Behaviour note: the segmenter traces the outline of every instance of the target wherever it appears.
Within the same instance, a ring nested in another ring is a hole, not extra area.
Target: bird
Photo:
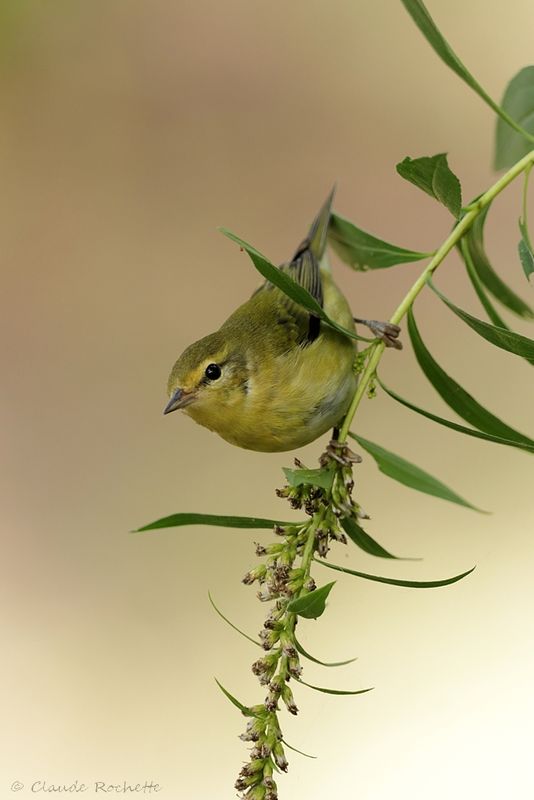
[[[283,452],[296,449],[310,443],[340,424],[350,405],[357,383],[354,365],[356,354],[355,342],[327,325],[319,318],[297,304],[267,280],[250,298],[235,310],[219,329],[188,346],[172,367],[167,385],[168,401],[163,414],[181,409],[197,423],[216,433],[229,443],[245,449],[263,452]],[[355,332],[355,321],[347,299],[335,283],[325,253],[334,194],[332,190],[291,260],[279,268],[308,291],[331,319],[349,331]],[[366,323],[379,335],[389,335],[375,321],[357,320]]]

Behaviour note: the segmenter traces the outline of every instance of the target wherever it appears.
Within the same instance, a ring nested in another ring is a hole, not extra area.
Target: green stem
[[[505,110],[494,101],[484,92],[486,102],[495,112],[499,116],[510,126],[530,142],[534,142],[534,136],[528,131],[520,125],[511,117],[508,114]]]
[[[528,246],[532,251],[532,242],[531,244],[528,228],[528,213],[527,209],[528,191],[529,178],[531,170],[533,165],[529,164],[525,170],[525,175],[524,179],[522,203],[522,222],[524,226],[525,236]]]
[[[534,163],[534,150],[532,150],[512,167],[471,206],[436,252],[427,266],[415,282],[392,315],[390,322],[397,325],[403,318],[434,272],[471,226],[479,214],[519,175],[526,170],[530,170]],[[384,342],[380,341],[371,346],[371,351],[365,368],[359,380],[358,386],[340,431],[338,441],[342,442],[346,441],[354,416],[381,359],[385,346]]]
[[[316,531],[323,518],[324,510],[320,510],[315,514],[308,533],[308,537],[302,554],[301,563],[301,567],[304,571],[304,584],[308,578],[315,548]],[[303,586],[299,594],[299,598],[305,590]]]

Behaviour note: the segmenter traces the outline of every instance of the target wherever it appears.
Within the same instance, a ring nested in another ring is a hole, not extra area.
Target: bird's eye
[[[205,370],[205,376],[210,380],[216,380],[221,377],[221,369],[218,364],[212,363],[207,366]]]

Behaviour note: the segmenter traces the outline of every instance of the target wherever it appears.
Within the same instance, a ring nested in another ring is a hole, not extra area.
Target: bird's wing
[[[297,250],[291,261],[281,265],[280,269],[285,272],[296,282],[308,291],[321,306],[323,306],[323,292],[321,276],[319,266],[326,247],[327,235],[331,212],[334,191],[333,189],[314,221],[307,236]],[[273,292],[276,296],[276,305],[285,320],[283,324],[292,326],[298,344],[305,345],[315,340],[320,333],[320,319],[312,315],[285,295],[270,283],[266,282],[256,293]]]

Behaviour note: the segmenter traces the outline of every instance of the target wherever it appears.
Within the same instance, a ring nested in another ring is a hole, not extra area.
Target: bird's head
[[[164,410],[164,415],[181,408],[194,417],[205,414],[216,409],[220,412],[224,406],[234,403],[246,390],[248,374],[245,357],[220,331],[205,337],[189,346],[176,361],[170,374],[167,386],[169,401]]]

